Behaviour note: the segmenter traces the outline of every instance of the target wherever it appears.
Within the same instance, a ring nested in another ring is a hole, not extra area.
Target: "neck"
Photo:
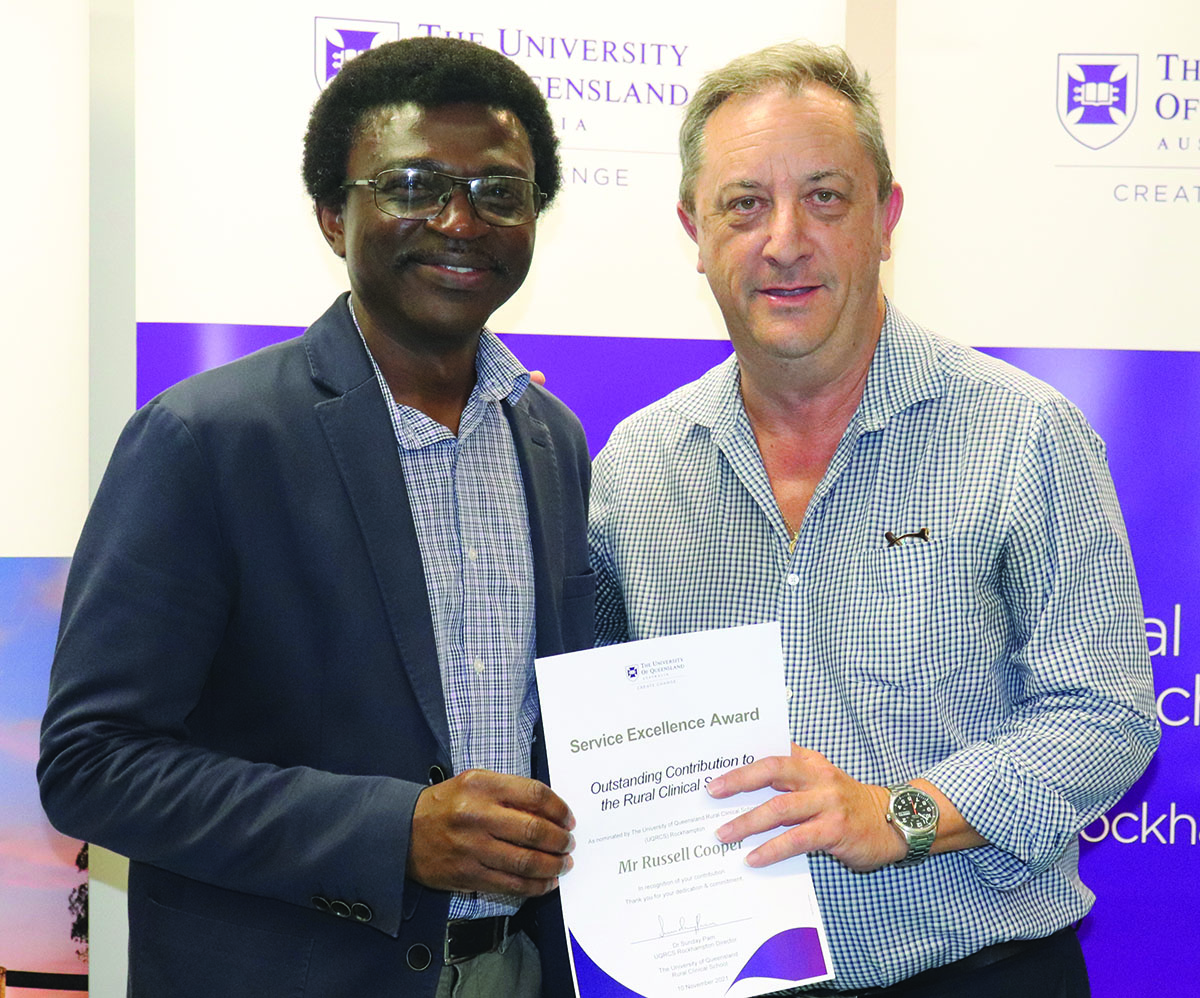
[[[793,542],[807,508],[863,396],[883,317],[879,325],[849,350],[843,352],[832,372],[828,363],[814,355],[788,359],[739,356],[742,399],[777,505]]]
[[[441,337],[437,339],[397,335],[378,324],[351,296],[350,312],[396,402],[419,410],[457,434],[461,417],[476,381],[476,357],[482,330],[452,339]]]
[[[738,351],[742,397],[747,414],[756,431],[769,431],[774,435],[799,441],[831,436],[839,440],[861,400],[882,327],[884,305],[881,298],[879,319],[834,356],[823,356],[821,351],[797,358],[766,357],[750,351]]]

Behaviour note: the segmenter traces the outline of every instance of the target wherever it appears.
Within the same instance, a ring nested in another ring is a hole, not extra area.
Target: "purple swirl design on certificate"
[[[626,987],[611,977],[590,958],[579,943],[573,933],[569,933],[578,993],[585,998],[645,998],[639,993]]]
[[[824,976],[827,971],[816,927],[796,927],[777,934],[763,942],[730,984],[730,988],[739,981],[746,978],[762,977],[792,981],[808,980]]]

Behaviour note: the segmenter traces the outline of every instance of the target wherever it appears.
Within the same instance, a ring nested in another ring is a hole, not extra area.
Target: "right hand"
[[[559,876],[570,869],[575,820],[567,805],[548,786],[532,779],[479,770],[469,770],[421,791],[414,811],[407,866],[408,877],[422,884],[441,890],[538,896],[556,888]]]

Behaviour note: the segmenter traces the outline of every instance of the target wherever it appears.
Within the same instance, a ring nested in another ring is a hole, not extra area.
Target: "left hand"
[[[859,783],[816,752],[793,744],[790,757],[769,756],[714,778],[707,787],[711,797],[722,799],[740,793],[770,787],[782,793],[739,816],[716,830],[721,842],[737,842],[752,834],[779,828],[786,829],[746,855],[747,866],[762,867],[802,853],[824,853],[835,857],[845,866],[856,872],[869,872],[902,859],[908,851],[902,836],[886,822],[889,794],[885,787]]]

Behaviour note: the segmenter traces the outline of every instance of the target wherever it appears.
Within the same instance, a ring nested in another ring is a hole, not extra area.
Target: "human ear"
[[[684,229],[693,242],[698,245],[698,230],[696,222],[692,214],[685,206],[681,200],[676,207],[677,215]],[[705,272],[702,258],[698,256],[696,268],[698,273],[703,273]]]
[[[890,243],[891,235],[901,216],[904,200],[902,189],[899,184],[893,183],[891,192],[884,207],[881,260],[886,261],[891,257],[891,248]]]
[[[338,257],[345,258],[345,235],[343,219],[343,206],[335,206],[325,203],[317,202],[316,212],[320,228],[325,239]]]

